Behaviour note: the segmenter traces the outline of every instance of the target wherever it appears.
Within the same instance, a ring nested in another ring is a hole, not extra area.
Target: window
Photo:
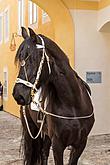
[[[37,22],[37,5],[30,0],[29,1],[29,11],[28,9],[29,13],[29,25],[34,24]]]
[[[4,40],[6,43],[9,39],[9,10],[7,8],[4,12]]]
[[[20,34],[21,30],[21,26],[25,25],[24,24],[24,0],[18,0],[18,30]]]
[[[42,10],[42,23],[45,23],[50,21],[50,18],[46,12]]]
[[[0,45],[2,43],[3,37],[3,16],[4,15],[0,14]]]

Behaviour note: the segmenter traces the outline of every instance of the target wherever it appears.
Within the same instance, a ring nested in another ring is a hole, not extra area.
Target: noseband
[[[38,85],[39,79],[41,75],[42,70],[45,58],[46,58],[47,63],[49,72],[49,74],[51,74],[51,70],[49,60],[49,58],[47,54],[45,49],[45,45],[44,41],[42,37],[38,35],[38,36],[41,40],[42,44],[40,45],[41,44],[36,44],[36,48],[39,49],[43,49],[42,53],[42,57],[39,65],[36,77],[34,84],[33,84],[30,82],[29,82],[26,70],[25,63],[26,65],[26,60],[28,59],[30,55],[24,60],[23,59],[21,63],[21,67],[25,68],[24,69],[24,73],[25,73],[26,80],[20,79],[22,78],[17,78],[16,81],[16,83],[20,83],[25,85],[26,86],[31,88],[31,95],[33,96],[36,91],[37,93],[38,89],[36,87],[37,83]]]

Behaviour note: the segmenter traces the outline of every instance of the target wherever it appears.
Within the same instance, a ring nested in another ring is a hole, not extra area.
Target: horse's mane
[[[46,46],[46,48],[50,51],[48,52],[52,53],[53,56],[56,61],[56,62],[58,66],[59,67],[64,70],[66,70],[62,67],[66,67],[68,66],[70,70],[72,70],[73,77],[75,76],[76,79],[80,80],[85,87],[86,89],[89,93],[91,96],[91,91],[89,85],[83,80],[82,80],[76,72],[76,71],[73,70],[70,66],[68,57],[66,55],[60,48],[56,43],[47,37],[44,37],[46,36],[40,34],[40,36],[44,39]]]
[[[59,46],[53,41],[47,37],[43,35],[40,34],[40,35],[44,40],[46,48],[52,55],[54,58],[57,64],[57,65],[61,67],[62,65],[66,63],[66,65],[69,65],[69,60],[67,56]]]
[[[17,51],[15,58],[15,64],[19,61],[21,53],[19,52],[21,52],[23,48],[25,43],[23,41]]]

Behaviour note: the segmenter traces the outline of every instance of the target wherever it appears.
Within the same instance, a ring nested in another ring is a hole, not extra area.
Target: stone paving
[[[19,152],[20,149],[21,133],[22,132],[20,119],[13,116],[5,112],[0,112],[0,165],[23,165],[22,158],[22,157]],[[89,137],[88,143],[86,148],[83,154],[80,159],[79,164],[80,165],[110,165],[110,135],[101,135],[99,136],[93,136]],[[69,150],[65,150],[65,154],[64,159],[65,165],[67,165],[69,154],[70,151]],[[52,149],[50,152],[49,161],[48,165],[54,165],[52,153]]]

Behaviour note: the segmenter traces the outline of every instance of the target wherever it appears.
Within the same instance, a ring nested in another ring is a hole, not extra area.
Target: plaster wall
[[[74,20],[75,26],[75,68],[76,70],[83,79],[86,80],[86,72],[90,71],[100,71],[102,74],[102,82],[97,84],[98,83],[89,84],[91,88],[92,92],[92,97],[94,108],[95,117],[96,119],[94,127],[92,131],[92,134],[101,134],[110,133],[110,128],[109,130],[110,122],[110,72],[110,34],[106,33],[99,32],[97,29],[97,25],[98,13],[97,11],[83,10],[71,10],[71,14]]]

